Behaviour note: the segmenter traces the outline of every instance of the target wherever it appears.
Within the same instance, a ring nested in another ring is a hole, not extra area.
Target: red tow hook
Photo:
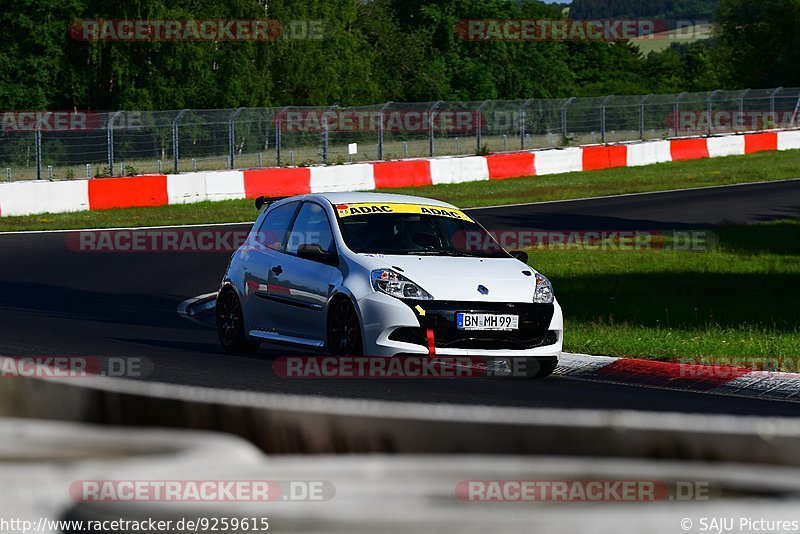
[[[431,328],[427,328],[427,339],[429,354],[430,358],[436,355],[434,330]]]

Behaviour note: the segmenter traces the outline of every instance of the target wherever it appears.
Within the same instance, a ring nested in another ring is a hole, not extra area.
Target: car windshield
[[[464,218],[421,213],[374,213],[342,216],[340,211],[339,224],[346,244],[353,252],[392,255],[419,255],[492,258],[505,258],[510,257],[489,233],[479,225],[458,211],[452,213],[461,214]]]

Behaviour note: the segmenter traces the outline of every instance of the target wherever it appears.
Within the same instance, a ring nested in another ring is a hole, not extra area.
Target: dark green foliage
[[[104,110],[197,109],[297,105],[364,105],[387,101],[413,101],[551,98],[613,94],[639,94],[705,90],[726,87],[800,85],[799,7],[798,0],[721,0],[719,37],[712,41],[679,46],[645,56],[628,43],[465,41],[456,32],[457,24],[464,19],[562,19],[561,7],[528,0],[253,0],[135,0],[127,3],[104,0],[7,0],[0,14],[0,109],[81,109]],[[255,19],[323,21],[324,39],[288,39],[260,42],[88,42],[71,39],[68,27],[77,19]],[[718,0],[660,0],[600,1],[576,0],[572,10],[583,17],[634,14],[642,16],[696,17],[712,9]]]

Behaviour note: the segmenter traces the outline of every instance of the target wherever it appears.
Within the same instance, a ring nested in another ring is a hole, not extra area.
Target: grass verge
[[[477,182],[386,190],[383,192],[404,193],[443,200],[463,208],[518,203],[569,199],[707,186],[781,180],[800,177],[800,151],[786,151],[692,161],[669,163],[633,168],[624,168],[494,181],[489,185],[485,182]],[[251,200],[235,200],[148,208],[134,208],[59,214],[50,214],[0,218],[0,232],[30,230],[41,230],[222,223],[252,220],[256,216]]]
[[[796,304],[800,295],[800,220],[717,228],[718,247],[708,252],[685,252],[665,250],[639,251],[617,251],[533,249],[530,253],[530,263],[551,278],[566,318],[565,351],[687,362],[758,365],[800,372],[800,310]]]

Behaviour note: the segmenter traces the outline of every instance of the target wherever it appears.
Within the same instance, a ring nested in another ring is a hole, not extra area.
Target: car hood
[[[535,288],[535,271],[518,260],[511,258],[469,258],[453,257],[360,255],[368,261],[371,269],[384,268],[393,268],[431,294],[437,300],[487,302],[532,302]],[[488,293],[484,294],[478,289],[479,285],[487,289]],[[529,272],[530,276],[523,274],[523,270]]]

